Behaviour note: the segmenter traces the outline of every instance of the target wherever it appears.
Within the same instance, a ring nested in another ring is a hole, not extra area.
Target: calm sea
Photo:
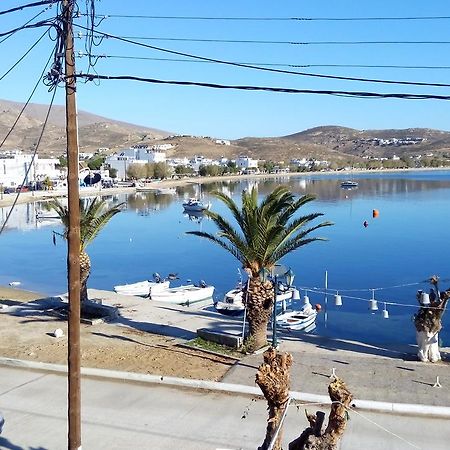
[[[112,286],[151,278],[154,272],[161,274],[178,273],[180,283],[203,280],[216,286],[215,299],[219,299],[238,282],[239,263],[224,250],[203,239],[185,234],[189,230],[216,231],[213,223],[205,218],[183,215],[182,203],[185,198],[198,196],[211,201],[213,210],[226,214],[223,204],[210,195],[211,190],[219,189],[232,195],[239,201],[242,190],[257,186],[260,195],[265,195],[280,184],[285,184],[296,194],[314,193],[318,198],[305,207],[304,213],[323,212],[323,219],[334,222],[334,226],[321,229],[314,234],[328,239],[324,242],[315,242],[287,256],[282,262],[296,273],[294,284],[301,287],[302,296],[307,292],[313,303],[326,304],[326,313],[318,316],[316,333],[375,343],[414,343],[414,327],[410,317],[417,311],[416,290],[429,288],[426,279],[433,274],[440,275],[442,290],[450,286],[450,265],[448,257],[448,247],[450,240],[450,171],[424,171],[356,175],[352,178],[359,183],[358,190],[344,190],[339,186],[346,176],[333,175],[226,182],[177,188],[177,195],[142,193],[106,197],[111,202],[127,201],[127,209],[113,219],[87,250],[93,263],[89,287],[112,290]],[[50,218],[36,221],[36,212],[44,209],[41,203],[17,206],[4,233],[0,238],[0,285],[19,280],[21,288],[55,294],[66,292],[66,244],[58,238],[56,247],[52,242],[52,230],[61,231],[58,222]],[[450,345],[450,320],[448,314],[444,319],[444,329],[440,335],[444,345]],[[378,302],[379,311],[371,312],[368,308],[372,294]],[[343,306],[334,306],[334,296],[338,290],[342,296]],[[325,300],[324,289],[326,270],[328,274],[328,294]],[[2,208],[0,212],[0,221],[4,221],[9,208]],[[389,312],[389,319],[382,319],[384,301]],[[380,212],[376,219],[371,215],[374,209]]]

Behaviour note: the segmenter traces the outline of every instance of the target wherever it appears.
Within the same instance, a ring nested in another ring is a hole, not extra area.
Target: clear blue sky
[[[320,125],[339,125],[362,129],[425,127],[450,130],[450,101],[431,100],[360,99],[328,96],[219,90],[197,87],[165,86],[128,81],[102,81],[98,84],[78,82],[78,109],[112,118],[178,133],[233,138],[248,136],[276,136],[289,134]],[[225,21],[157,20],[112,17],[103,21],[97,30],[120,36],[282,41],[349,41],[450,40],[450,20],[416,21],[325,22],[321,21]],[[271,0],[231,1],[135,1],[110,0],[96,2],[97,14],[118,15],[247,17],[357,17],[450,16],[450,2],[446,0],[427,2],[420,0],[396,0],[358,1],[353,0],[275,1]],[[249,63],[282,64],[336,64],[450,66],[450,45],[307,45],[176,42],[147,40],[142,42],[164,48],[212,58]],[[95,68],[100,75],[130,75],[167,80],[195,81],[237,85],[251,85],[308,89],[330,89],[387,92],[399,92],[450,95],[450,88],[404,86],[317,79],[285,74],[277,74],[216,64],[111,58],[101,58]],[[0,98],[24,102],[28,97],[54,45],[47,35],[20,65],[0,82]],[[415,81],[450,83],[450,70],[412,69],[314,67],[294,70],[357,77]],[[0,77],[24,54],[42,33],[44,29],[22,30],[1,44]],[[165,53],[107,39],[92,50],[93,54],[155,58],[178,58]],[[44,8],[39,7],[0,16],[0,33],[21,25]],[[38,103],[49,103],[51,94],[41,84],[32,101]],[[1,11],[29,1],[1,0]],[[77,58],[77,70],[86,70],[87,58]],[[64,104],[64,90],[59,88],[56,103]],[[38,18],[53,16],[57,11],[54,7]],[[76,39],[77,50],[84,51],[84,40]],[[80,9],[84,11],[85,1],[79,1]],[[85,17],[75,22],[85,26]]]

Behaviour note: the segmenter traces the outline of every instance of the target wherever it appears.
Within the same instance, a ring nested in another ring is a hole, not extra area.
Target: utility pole
[[[68,239],[68,255],[67,259],[68,271],[69,316],[68,323],[68,450],[81,450],[81,390],[80,349],[80,223],[78,164],[78,134],[76,100],[76,88],[74,46],[72,23],[74,0],[63,0],[64,16],[63,25],[65,44],[66,108],[67,159],[68,173],[67,177],[68,185],[68,202],[69,216]]]

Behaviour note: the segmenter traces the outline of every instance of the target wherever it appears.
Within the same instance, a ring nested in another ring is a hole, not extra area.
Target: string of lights
[[[275,73],[289,74],[294,75],[317,78],[364,82],[388,84],[410,85],[419,86],[448,87],[450,86],[449,84],[441,83],[429,83],[404,81],[386,80],[352,77],[319,74],[315,73],[292,71],[255,66],[228,61],[175,51],[138,42],[106,33],[101,33],[101,35],[110,38],[151,49],[180,56],[227,65],[251,69]],[[89,31],[89,28],[78,25],[76,27]]]

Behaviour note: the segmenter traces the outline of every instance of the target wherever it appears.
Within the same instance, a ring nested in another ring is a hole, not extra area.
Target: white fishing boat
[[[341,188],[347,189],[356,188],[358,187],[358,182],[351,180],[341,181]]]
[[[160,188],[156,190],[157,194],[168,195],[176,195],[177,191],[176,192],[176,188],[172,188],[168,187],[170,188]]]
[[[114,286],[114,291],[119,294],[123,295],[136,296],[142,296],[146,297],[150,295],[150,292],[162,291],[170,287],[170,281],[164,280],[156,273],[153,276],[153,281],[147,280],[129,284],[121,285]]]
[[[206,210],[209,210],[211,206],[211,203],[209,202],[206,203],[198,199],[194,198],[190,198],[190,199],[186,201],[183,203],[183,207],[186,212],[202,212]]]
[[[214,291],[214,286],[209,286],[203,283],[198,286],[194,285],[195,284],[184,285],[177,287],[153,291],[153,288],[150,293],[150,299],[154,301],[163,302],[188,306],[195,303],[207,300],[212,298]]]
[[[242,314],[245,308],[243,301],[243,288],[238,285],[237,287],[227,292],[224,297],[223,301],[218,301],[215,305],[216,310],[220,313],[227,315],[235,316]],[[282,304],[292,299],[294,292],[294,288],[285,287],[285,290],[279,292],[276,297],[276,302]]]
[[[313,329],[312,325],[315,325],[315,320],[317,315],[317,311],[308,303],[301,309],[296,311],[288,311],[281,314],[276,317],[276,322],[278,327],[283,328],[289,330],[294,330],[299,331],[308,329],[309,330]]]

